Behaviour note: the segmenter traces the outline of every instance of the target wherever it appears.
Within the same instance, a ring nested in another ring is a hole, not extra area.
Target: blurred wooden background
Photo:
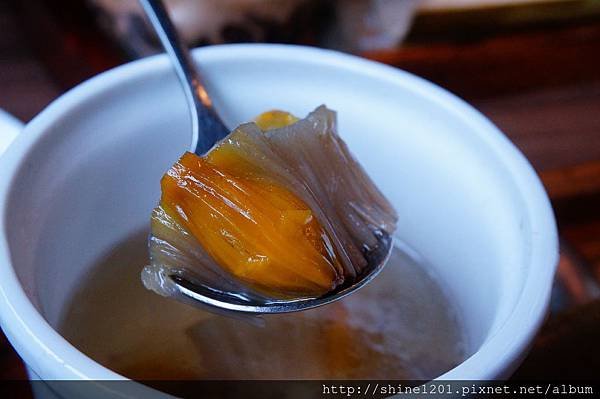
[[[600,234],[600,19],[587,17],[570,21],[495,32],[486,32],[470,37],[452,37],[426,41],[416,35],[398,50],[371,52],[364,56],[404,69],[431,80],[461,96],[494,121],[527,156],[541,177],[550,195],[556,214],[561,237],[561,258],[553,295],[552,312],[536,341],[530,354],[513,378],[536,379],[563,378],[600,379]],[[27,122],[62,92],[92,75],[125,61],[117,48],[98,30],[86,13],[62,14],[59,7],[49,9],[44,2],[19,2],[0,3],[0,107]],[[0,333],[0,379],[26,378],[22,364],[6,339]]]

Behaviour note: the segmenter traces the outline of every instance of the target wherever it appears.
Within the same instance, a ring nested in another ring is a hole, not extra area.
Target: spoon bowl
[[[364,286],[379,274],[390,257],[394,239],[386,233],[378,237],[379,245],[372,251],[364,255],[368,261],[367,270],[357,277],[356,282],[349,284],[345,284],[339,287],[323,296],[316,298],[304,298],[284,300],[266,300],[249,295],[223,291],[209,287],[198,281],[194,281],[193,277],[177,274],[168,275],[174,285],[176,291],[173,297],[180,301],[202,307],[206,310],[217,308],[228,311],[257,314],[288,313],[306,310],[329,304],[343,298]]]

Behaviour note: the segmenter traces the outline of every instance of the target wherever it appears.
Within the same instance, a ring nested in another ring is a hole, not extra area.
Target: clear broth
[[[103,365],[122,375],[138,380],[174,379],[433,379],[462,362],[465,357],[465,347],[461,326],[453,305],[426,267],[397,248],[381,275],[360,291],[334,304],[301,313],[262,317],[262,322],[256,323],[214,315],[157,295],[145,289],[140,280],[141,267],[147,263],[147,232],[142,232],[123,242],[93,267],[78,292],[73,295],[59,325],[60,333],[76,347]]]

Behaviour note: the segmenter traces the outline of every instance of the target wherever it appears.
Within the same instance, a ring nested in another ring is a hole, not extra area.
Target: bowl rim
[[[293,45],[255,44],[228,44],[195,49],[193,55],[197,60],[238,62],[242,59],[259,59],[266,62],[279,60],[308,62],[345,69],[360,74],[385,80],[425,97],[468,125],[494,150],[513,180],[524,203],[532,234],[528,247],[529,269],[520,293],[510,314],[494,335],[490,336],[473,355],[438,378],[444,380],[464,379],[465,374],[479,381],[505,377],[509,368],[523,355],[545,317],[558,258],[558,242],[556,226],[550,202],[538,177],[529,162],[498,128],[474,108],[456,96],[434,84],[402,70],[336,51]],[[28,366],[36,373],[41,370],[52,379],[79,379],[112,380],[126,378],[104,367],[78,350],[52,328],[29,300],[12,266],[5,232],[8,208],[8,198],[15,173],[27,158],[31,148],[57,120],[68,115],[80,103],[103,92],[114,90],[122,83],[158,72],[166,72],[171,67],[165,55],[157,55],[125,64],[100,74],[80,84],[55,100],[28,124],[12,146],[0,159],[0,323],[9,340]]]

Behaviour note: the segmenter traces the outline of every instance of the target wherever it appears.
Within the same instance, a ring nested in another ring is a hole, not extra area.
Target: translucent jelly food
[[[391,235],[395,229],[396,213],[353,157],[336,131],[336,115],[322,105],[302,120],[284,112],[273,111],[260,115],[255,122],[241,125],[204,156],[186,152],[161,179],[162,194],[160,204],[152,213],[150,248],[151,265],[143,269],[142,278],[146,287],[166,296],[171,294],[170,280],[165,278],[165,274],[183,274],[211,287],[271,298],[305,298],[318,297],[356,279],[367,266],[367,255],[379,245],[377,237],[383,233]]]

